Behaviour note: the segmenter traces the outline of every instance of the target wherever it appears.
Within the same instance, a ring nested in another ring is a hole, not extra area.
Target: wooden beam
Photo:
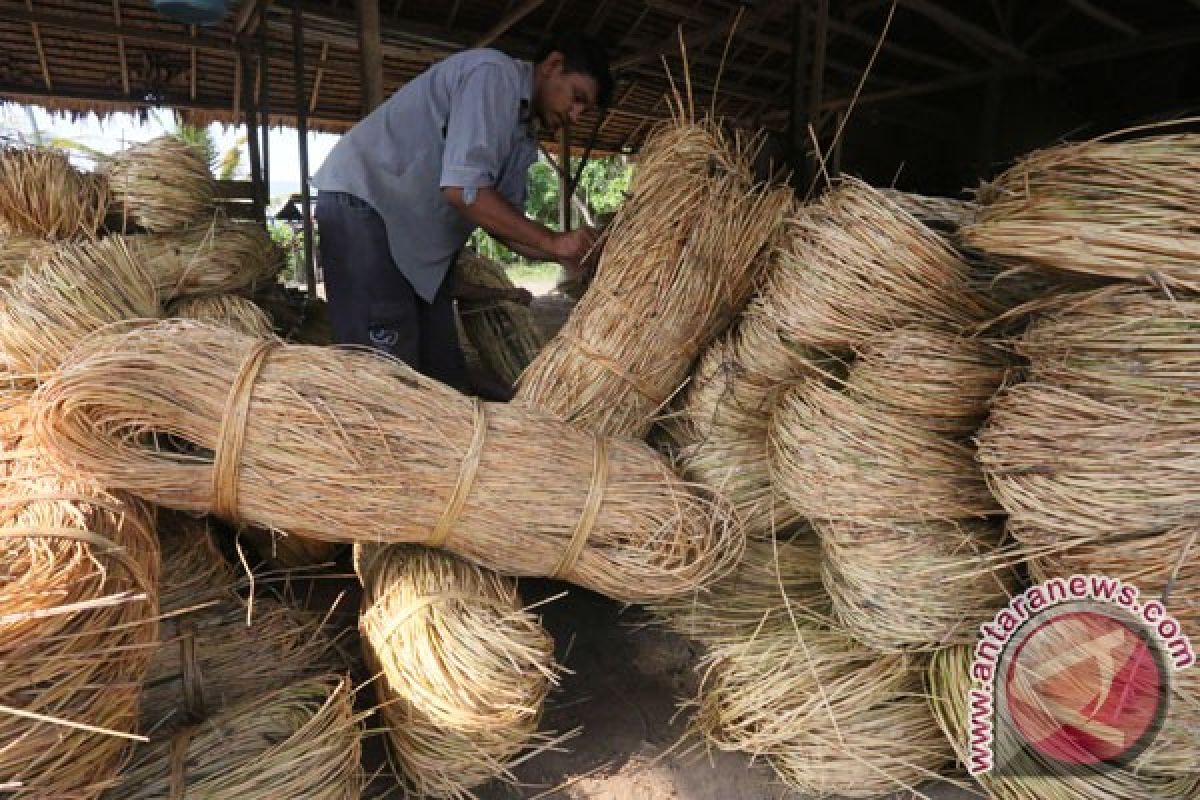
[[[994,53],[1019,62],[1028,60],[1028,56],[1020,49],[976,24],[960,17],[930,0],[898,0],[899,5],[920,14],[962,40],[975,43]]]
[[[321,48],[321,52],[310,98],[308,108],[309,114],[316,110],[321,83],[325,71],[324,66],[328,53],[329,46],[328,43],[322,43]]]
[[[1131,38],[1137,37],[1140,33],[1138,29],[1123,20],[1086,0],[1067,0],[1068,4],[1080,12],[1103,25],[1124,35]]]
[[[453,0],[453,3],[446,21],[445,26],[446,30],[451,30],[454,26],[461,4],[461,0]]]
[[[560,185],[559,212],[560,231],[565,232],[571,230],[571,197],[573,188],[569,177],[570,167],[570,123],[564,123],[560,130],[559,143],[560,148],[559,165],[559,181]]]
[[[809,123],[810,104],[808,98],[808,92],[811,16],[808,4],[797,4],[794,11],[792,23],[793,46],[792,53],[792,79],[790,89],[788,127],[789,165],[791,169],[792,186],[800,191],[806,185],[810,170],[809,160],[806,155],[808,150],[807,130]]]
[[[194,46],[189,49],[189,78],[190,98],[194,101],[197,95],[197,51]],[[189,30],[190,36],[194,38],[197,33],[197,25],[190,25]]]
[[[270,69],[268,43],[268,31],[265,22],[266,8],[271,0],[262,0],[256,26],[258,45],[258,63],[260,71],[260,87],[259,102],[260,116],[263,189],[262,201],[264,209],[270,202],[270,141],[269,137],[270,123]]]
[[[542,5],[546,0],[525,0],[521,5],[510,11],[495,25],[476,40],[475,47],[487,47],[516,24]]]
[[[381,34],[435,48],[442,53],[452,53],[468,47],[479,34],[449,32],[440,25],[421,23],[406,19],[399,22],[390,22],[381,25]],[[339,9],[314,0],[278,0],[277,5],[289,9],[299,6],[306,17],[305,25],[309,25],[309,18],[344,25],[348,31],[357,31],[358,17],[354,11]],[[306,39],[319,41],[318,32],[309,28],[306,32]]]
[[[304,261],[304,270],[307,292],[307,302],[311,305],[316,302],[317,296],[315,265],[313,250],[313,230],[309,181],[309,172],[306,110],[304,100],[305,91],[304,82],[304,48],[303,13],[295,7],[292,11],[294,67],[293,71],[296,121],[300,166],[300,179],[302,199]]]
[[[52,91],[54,87],[48,66],[38,23],[31,21],[30,26],[37,53],[43,79],[46,89]],[[32,0],[25,0],[26,10],[32,14],[33,12]]]
[[[808,96],[809,107],[808,118],[814,129],[820,130],[820,104],[824,94],[824,82],[828,36],[828,25],[830,10],[830,0],[817,0],[816,13],[814,19],[814,31],[812,65]]]
[[[600,31],[612,7],[613,0],[601,0],[596,6],[590,18],[584,27],[584,31],[589,35],[596,36]]]
[[[979,72],[947,77],[906,87],[864,93],[856,100],[859,106],[945,91],[983,83],[995,78],[1008,78],[1035,73],[1044,67],[1055,68],[1079,66],[1114,59],[1129,57],[1145,53],[1191,46],[1200,43],[1200,27],[1188,27],[1164,33],[1145,35],[1137,39],[1099,45],[1040,57],[1037,64],[1029,62],[1003,65]],[[826,100],[822,105],[823,110],[835,110],[849,106],[852,96]]]
[[[917,63],[955,73],[963,68],[961,64],[927,53],[904,46],[894,42],[886,41],[880,52]],[[879,36],[861,29],[850,23],[831,18],[829,22],[830,30],[873,48],[877,43]]]
[[[123,36],[117,36],[117,45],[119,64],[121,73],[122,87],[125,95],[129,95],[131,92],[127,57],[125,47],[125,41]],[[118,27],[121,25],[120,4],[120,0],[112,0],[114,22]]]
[[[378,0],[355,0],[358,16],[361,67],[362,73],[362,112],[364,117],[381,104],[384,98],[383,77],[383,58],[381,42],[381,27]]]
[[[1027,52],[1031,50],[1048,34],[1061,24],[1071,13],[1070,7],[1064,4],[1058,8],[1052,15],[1020,44],[1021,48]]]
[[[257,17],[256,12],[258,5],[263,0],[243,0],[243,1],[233,22],[233,30],[236,35],[244,33],[251,20]]]
[[[724,19],[714,25],[706,25],[702,28],[684,36],[683,43],[689,53],[698,52],[711,43],[726,38],[736,22],[740,29],[749,29],[773,17],[793,5],[793,0],[769,0],[754,6],[752,10],[740,14],[740,23],[738,11],[732,12]],[[673,33],[657,45],[626,56],[616,61],[613,67],[619,71],[635,66],[658,61],[664,55],[679,52],[680,38]]]

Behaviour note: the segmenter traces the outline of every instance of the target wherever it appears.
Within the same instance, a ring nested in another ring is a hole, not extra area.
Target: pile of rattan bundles
[[[975,214],[975,206],[972,202],[954,198],[931,196],[880,187],[878,191],[891,202],[919,221],[933,228],[954,231],[971,221]]]
[[[58,240],[90,236],[98,231],[105,218],[110,198],[107,183],[102,176],[83,172],[72,166],[67,155],[57,149],[34,147],[0,147],[0,237],[24,236]]]
[[[304,798],[308,800],[358,800],[364,782],[361,766],[361,718],[353,711],[351,686],[345,678],[329,674],[276,688],[239,704],[210,719],[181,729],[141,748],[129,766],[122,772],[118,785],[104,795],[105,800],[163,800],[170,798],[236,798],[240,800],[278,800],[282,798]]]
[[[817,542],[811,531],[803,527],[790,536],[780,535],[776,540],[753,539],[748,541],[742,560],[732,572],[720,580],[692,594],[661,600],[650,604],[649,611],[670,628],[710,649],[750,640],[763,625],[772,626],[793,618],[823,623],[830,619],[829,598],[821,579],[821,556]]]
[[[30,262],[36,260],[55,246],[53,242],[42,238],[22,235],[0,235],[0,287],[7,286],[21,276]]]
[[[1125,142],[1103,141],[1065,144],[1029,154],[979,192],[977,219],[962,230],[964,242],[997,258],[1017,264],[1033,264],[1043,269],[1130,280],[1200,292],[1200,234],[1195,223],[1195,186],[1200,167],[1200,133],[1143,137]]]
[[[520,375],[541,349],[543,341],[528,307],[513,301],[500,298],[488,300],[474,300],[458,299],[457,304],[459,317],[468,339],[480,357],[482,364],[507,384],[515,384]],[[456,263],[457,277],[463,284],[501,292],[511,292],[516,288],[506,275],[502,266],[471,251],[463,250]]]
[[[713,647],[707,658],[707,670],[693,725],[713,747],[765,756],[784,783],[798,792],[816,796],[872,797],[911,788],[937,775],[953,761],[953,750],[936,726],[922,690],[925,657],[911,654],[878,655],[839,630],[778,615],[748,638]]]
[[[215,183],[210,170],[197,148],[177,136],[167,135],[146,142],[134,145],[105,159],[100,170],[107,178],[112,197],[112,209],[122,220],[152,232],[178,231],[212,216]]]
[[[159,528],[163,551],[162,606],[164,617],[160,631],[160,642],[149,665],[142,699],[141,730],[161,736],[164,732],[215,715],[220,710],[299,679],[344,668],[318,614],[297,610],[264,591],[256,594],[247,605],[234,590],[236,578],[215,546],[208,519],[166,512]]]
[[[476,402],[375,354],[268,342],[202,323],[174,320],[88,341],[35,396],[35,431],[61,469],[94,475],[108,486],[125,487],[162,506],[242,520],[269,529],[330,541],[407,542],[439,546],[510,575],[553,575],[628,601],[644,600],[688,592],[728,571],[740,556],[745,536],[725,503],[702,488],[680,481],[661,457],[639,441],[594,437],[544,414],[517,406]],[[160,448],[151,433],[157,431],[191,444],[187,454]]]
[[[61,480],[50,473],[35,446],[9,438],[5,449],[4,504],[0,514],[0,714],[0,784],[6,796],[21,798],[94,798],[113,781],[137,729],[139,694],[157,636],[159,551],[149,510],[139,500],[101,491],[85,480]]]
[[[1095,800],[1100,797],[1118,800],[1191,800],[1200,795],[1200,776],[1195,773],[1195,762],[1186,749],[1172,753],[1178,743],[1192,744],[1195,739],[1197,701],[1194,668],[1187,673],[1176,673],[1177,682],[1167,718],[1156,741],[1132,764],[1117,768],[1105,763],[1092,768],[1077,766],[1066,772],[1054,759],[1038,758],[1036,747],[1029,749],[1037,770],[1025,770],[1028,774],[998,775],[986,772],[977,778],[989,797],[999,800]],[[933,711],[948,740],[954,744],[960,763],[969,764],[971,753],[968,744],[972,739],[968,691],[972,688],[971,667],[974,656],[970,646],[955,646],[935,653],[929,666],[928,689]],[[1163,760],[1178,761],[1182,755],[1184,770],[1158,772],[1155,765]]]
[[[358,545],[355,552],[355,566],[365,588],[360,626],[368,663],[379,675],[375,680],[376,693],[394,763],[418,797],[470,798],[472,788],[495,778],[512,780],[510,768],[529,756],[522,751],[545,748],[552,740],[537,731],[546,694],[559,678],[552,641],[534,613],[522,607],[515,581],[446,554],[409,545]]]
[[[240,295],[230,294],[213,294],[211,295],[187,296],[174,301],[167,306],[166,312],[168,316],[212,322],[225,325],[245,334],[262,338],[274,337],[274,329],[270,318],[264,310],[252,301]]]
[[[790,190],[755,186],[749,164],[755,143],[729,139],[717,123],[677,121],[658,130],[644,145],[628,199],[607,231],[608,239],[592,284],[558,335],[549,342],[520,379],[517,402],[540,409],[604,435],[643,436],[686,379],[693,361],[716,335],[722,332],[747,300],[766,261],[766,250],[792,203]]]

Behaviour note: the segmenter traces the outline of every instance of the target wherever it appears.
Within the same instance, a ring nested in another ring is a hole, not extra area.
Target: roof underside
[[[583,29],[604,39],[613,51],[617,80],[614,102],[603,118],[594,115],[572,131],[572,143],[581,147],[594,133],[597,151],[635,149],[655,122],[670,114],[671,75],[681,77],[680,38],[687,46],[687,71],[696,104],[752,128],[786,129],[793,98],[793,41],[802,41],[803,119],[814,121],[817,138],[828,137],[853,95],[889,18],[890,3],[879,0],[762,0],[740,3],[723,0],[381,0],[385,96],[434,62],[461,48],[485,44],[528,58],[557,30]],[[311,129],[336,132],[348,129],[361,115],[357,14],[353,0],[237,0],[218,25],[198,28],[167,21],[145,0],[0,0],[0,97],[62,111],[107,113],[159,106],[179,108],[191,122],[244,122],[248,104],[267,109],[274,124],[295,124],[298,93]],[[1097,64],[1167,52],[1192,51],[1200,40],[1200,0],[1130,3],[1117,0],[997,0],[963,3],[946,0],[900,0],[856,106],[900,125],[956,125],[964,96],[976,97],[991,80],[1074,81]],[[303,29],[303,86],[297,91],[293,54],[294,12],[298,9]],[[254,92],[239,91],[242,73]],[[829,8],[827,24],[820,24],[824,5]],[[818,54],[824,33],[826,57]]]

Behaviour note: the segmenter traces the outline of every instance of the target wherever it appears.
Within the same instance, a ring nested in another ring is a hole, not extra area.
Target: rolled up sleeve
[[[516,88],[498,67],[481,64],[467,75],[453,96],[446,131],[445,147],[440,178],[440,188],[457,187],[464,189],[464,202],[473,202],[477,189],[496,186],[511,147],[512,132],[518,123],[519,94]]]

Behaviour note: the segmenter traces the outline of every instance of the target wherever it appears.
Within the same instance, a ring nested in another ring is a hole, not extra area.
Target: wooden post
[[[262,179],[262,201],[264,208],[270,204],[269,123],[270,106],[269,101],[269,58],[266,17],[267,3],[263,2],[259,4],[258,37],[260,72],[260,89],[259,104],[261,123]]]
[[[791,95],[789,123],[789,145],[793,187],[801,192],[808,185],[809,169],[807,154],[810,144],[807,132],[809,122],[808,115],[809,104],[807,99],[809,18],[807,3],[801,2],[796,4],[793,16]]]
[[[814,141],[814,148],[821,147],[821,132],[823,128],[820,111],[820,105],[823,97],[830,4],[829,0],[817,0],[815,27],[813,34],[811,62],[811,75],[807,94],[808,104],[807,122],[812,128],[812,134],[806,133],[807,138]],[[824,152],[818,152],[814,154],[818,161],[829,157]]]
[[[560,192],[559,214],[560,230],[564,232],[571,230],[572,226],[571,215],[571,198],[574,189],[570,176],[570,128],[569,123],[564,123],[560,131],[560,152],[559,163],[561,167],[559,172]]]
[[[315,266],[313,250],[313,227],[312,223],[307,140],[307,106],[305,92],[303,16],[298,5],[293,4],[292,9],[293,37],[293,60],[297,129],[300,166],[300,180],[302,197],[304,270],[307,292],[307,303],[314,304],[317,296]]]
[[[358,14],[360,62],[362,74],[362,111],[364,117],[381,104],[384,98],[383,79],[383,62],[379,0],[355,0]]]
[[[241,72],[240,82],[247,133],[247,142],[249,154],[252,185],[255,200],[254,205],[256,217],[265,225],[265,209],[261,201],[263,189],[261,164],[257,131],[257,108],[255,99],[253,70],[251,66],[249,49],[242,45],[239,59]]]

